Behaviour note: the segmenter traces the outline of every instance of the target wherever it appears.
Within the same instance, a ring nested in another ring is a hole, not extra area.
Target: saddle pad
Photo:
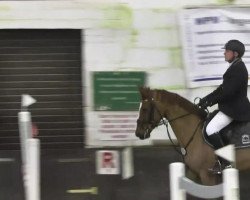
[[[235,148],[243,148],[250,147],[250,122],[244,122],[234,121],[220,131],[220,133],[224,142],[225,142],[225,145],[232,144],[236,145],[235,146]],[[212,113],[210,113],[204,124],[203,131],[204,140],[211,146],[214,146],[210,143],[209,142],[208,137],[205,131],[206,129],[206,127],[210,120],[217,114],[218,110],[217,110]]]
[[[224,141],[228,144],[234,144],[235,146],[235,148],[241,148],[250,147],[250,122],[243,122],[233,121],[230,125],[221,130],[221,133]]]

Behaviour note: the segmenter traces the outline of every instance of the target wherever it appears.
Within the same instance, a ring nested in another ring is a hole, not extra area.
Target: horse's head
[[[139,116],[137,121],[137,125],[135,133],[137,137],[138,137],[141,139],[145,139],[150,137],[150,134],[155,127],[157,127],[160,122],[162,118],[160,112],[156,106],[155,100],[154,100],[152,96],[151,91],[149,88],[140,88],[141,100],[139,111]]]

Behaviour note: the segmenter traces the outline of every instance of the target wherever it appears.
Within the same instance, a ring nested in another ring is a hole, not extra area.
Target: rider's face
[[[234,54],[237,53],[230,50],[225,49],[224,53],[225,61],[229,62],[229,63],[233,61],[235,59],[236,55]]]

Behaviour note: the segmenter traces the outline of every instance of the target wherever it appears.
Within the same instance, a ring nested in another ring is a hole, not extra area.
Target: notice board
[[[93,72],[93,77],[94,110],[97,111],[134,111],[138,110],[140,101],[140,96],[138,88],[141,86],[144,86],[146,77],[145,72],[131,72],[101,71]]]

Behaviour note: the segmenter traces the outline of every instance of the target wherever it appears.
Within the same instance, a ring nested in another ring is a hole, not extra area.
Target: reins
[[[179,146],[181,145],[176,145],[173,141],[170,135],[169,129],[168,128],[168,124],[171,122],[175,121],[175,120],[183,118],[188,116],[192,114],[193,113],[187,113],[174,118],[169,120],[164,119],[164,118],[160,112],[157,107],[153,102],[153,98],[152,101],[153,106],[156,108],[156,109],[159,114],[161,119],[159,124],[157,125],[165,125],[169,139],[171,143],[174,147],[174,148],[182,157],[184,161],[184,157],[187,153],[187,151],[186,150],[193,140],[195,135],[196,134],[199,127],[203,121],[201,120],[197,125],[191,137],[188,141],[186,145],[183,147]],[[180,147],[180,151],[179,149]]]

